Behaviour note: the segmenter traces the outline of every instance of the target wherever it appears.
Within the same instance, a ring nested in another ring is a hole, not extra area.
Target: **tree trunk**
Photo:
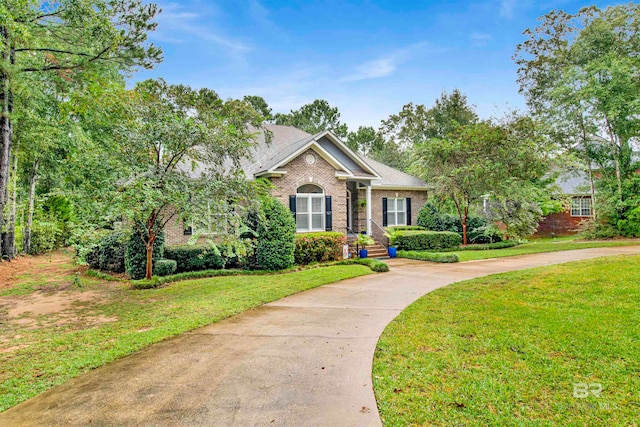
[[[465,214],[464,217],[461,222],[462,226],[463,236],[463,245],[467,245],[468,241],[467,236],[467,214]]]
[[[17,254],[15,240],[16,215],[17,205],[17,185],[18,163],[18,156],[14,154],[13,174],[13,178],[10,202],[11,206],[7,223],[7,238],[4,243],[5,252],[6,256],[10,259],[14,258]]]
[[[4,67],[0,67],[0,102],[1,106],[0,121],[0,232],[4,224],[3,213],[7,198],[7,187],[9,174],[12,136],[12,129],[11,116],[13,108],[13,103],[9,78],[9,71],[5,67],[13,63],[13,52],[10,46],[8,29],[4,26],[0,26],[0,43],[2,43],[5,57],[0,61],[4,62]],[[3,253],[2,244],[0,240],[0,257]]]
[[[27,218],[24,229],[23,250],[26,254],[31,252],[31,230],[33,219],[34,212],[35,194],[37,179],[38,161],[36,160],[34,164],[32,176],[31,177],[29,195],[29,206],[27,216]]]
[[[145,276],[147,280],[152,278],[153,268],[153,242],[151,242],[146,244],[146,254],[147,258],[146,263],[146,272]]]
[[[148,239],[146,245],[146,253],[147,257],[146,264],[146,279],[151,279],[153,274],[153,254],[154,244],[156,236],[154,228],[155,220],[154,221],[152,227],[148,227]]]
[[[587,158],[589,166],[588,167],[589,179],[591,198],[592,207],[591,214],[593,220],[597,222],[596,203],[595,186],[594,182],[593,173],[593,169],[591,163],[591,158],[589,157]]]

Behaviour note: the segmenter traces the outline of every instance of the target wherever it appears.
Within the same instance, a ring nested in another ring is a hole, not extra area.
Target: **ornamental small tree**
[[[296,226],[295,221],[290,211],[283,203],[276,199],[272,198],[266,198],[262,207],[263,214],[262,221],[257,224],[258,243],[256,250],[257,263],[260,268],[266,270],[280,270],[288,268],[294,265],[295,239]]]

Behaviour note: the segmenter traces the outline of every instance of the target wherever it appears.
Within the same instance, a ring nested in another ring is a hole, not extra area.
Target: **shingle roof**
[[[373,186],[405,187],[426,187],[427,183],[413,176],[398,170],[387,165],[369,158],[359,154],[360,159],[361,158],[375,170],[382,179],[372,181]]]
[[[564,194],[569,195],[579,195],[588,194],[590,191],[589,182],[587,173],[581,171],[575,170],[562,173],[557,179],[556,183],[561,189]]]
[[[264,132],[257,130],[256,143],[250,156],[241,160],[240,165],[248,179],[254,178],[256,174],[269,170],[281,163],[322,134],[312,135],[294,127],[268,124],[263,127],[272,134],[271,142],[267,142]],[[425,182],[391,167],[353,152],[353,154],[376,172],[382,178],[372,180],[373,186],[406,187],[426,187]],[[201,165],[195,170],[189,173],[193,176],[200,176],[206,171],[206,165]],[[358,169],[354,171],[357,176],[365,178],[375,178],[375,176]],[[332,150],[338,149],[336,145]]]

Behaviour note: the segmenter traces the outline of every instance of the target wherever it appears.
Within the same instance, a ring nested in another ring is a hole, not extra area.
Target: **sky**
[[[241,98],[248,94],[262,96],[274,111],[286,113],[316,99],[325,99],[340,111],[342,120],[354,131],[361,125],[378,127],[381,121],[398,112],[409,102],[431,106],[444,90],[449,92],[457,88],[465,94],[481,118],[500,117],[508,111],[525,109],[524,98],[518,93],[517,68],[512,58],[517,44],[524,41],[523,30],[537,26],[537,18],[556,8],[573,14],[582,7],[594,4],[602,8],[614,3],[561,0],[419,1],[392,0],[378,1],[314,1],[237,0],[221,1],[189,0],[176,1],[155,0],[163,10],[157,19],[158,29],[149,35],[151,41],[163,48],[165,60],[153,70],[138,72],[131,81],[161,77],[170,83],[211,88],[224,98]]]

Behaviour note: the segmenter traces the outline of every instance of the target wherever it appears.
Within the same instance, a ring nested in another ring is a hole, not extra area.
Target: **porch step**
[[[376,244],[368,246],[366,248],[368,252],[368,258],[388,258],[388,252],[386,248],[377,242]]]

